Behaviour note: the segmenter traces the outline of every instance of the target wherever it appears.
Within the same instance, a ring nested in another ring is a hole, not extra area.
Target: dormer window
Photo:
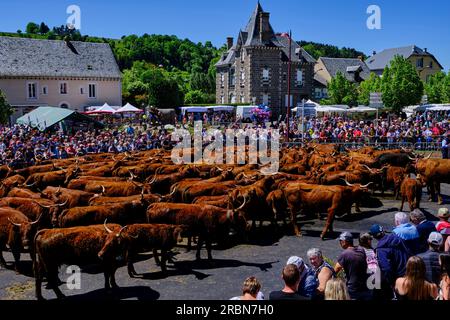
[[[262,77],[263,81],[268,81],[269,79],[269,75],[270,73],[269,68],[265,67],[263,70],[263,72]]]
[[[89,70],[93,70],[93,66],[92,65],[88,65],[87,68]]]

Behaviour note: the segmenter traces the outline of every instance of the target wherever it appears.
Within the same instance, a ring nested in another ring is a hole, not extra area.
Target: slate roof
[[[72,41],[68,43],[61,40],[45,40],[25,38],[9,37],[0,37],[0,76],[21,76],[34,77],[38,76],[57,77],[67,76],[76,77],[94,77],[117,78],[121,78],[121,73],[109,44],[105,43],[93,43]]]
[[[276,47],[281,48],[284,54],[283,60],[288,62],[289,50],[289,41],[288,37],[284,37],[280,34],[276,34],[269,22],[269,32],[271,36],[269,41],[262,43],[259,36],[260,22],[259,15],[264,12],[259,2],[251,16],[247,25],[244,30],[240,30],[238,35],[236,44],[224,54],[216,65],[218,67],[233,64],[236,54],[234,53],[242,47],[263,46]],[[291,54],[291,62],[299,62],[300,58],[296,54],[296,50],[301,51],[302,62],[316,63],[316,60],[293,40],[292,39],[291,46],[292,49]]]
[[[366,63],[371,70],[383,70],[387,66],[388,66],[395,56],[398,55],[402,56],[407,59],[413,55],[426,56],[432,56],[437,62],[437,59],[431,54],[414,45],[402,47],[396,48],[386,49],[382,51],[367,59]],[[438,61],[439,66],[443,69],[442,64],[441,66]]]
[[[341,58],[333,58],[321,57],[320,59],[327,71],[331,77],[335,77],[339,70],[349,81],[355,82],[354,72],[361,70],[359,76],[364,80],[370,77],[370,71],[368,67],[365,62],[359,59]]]

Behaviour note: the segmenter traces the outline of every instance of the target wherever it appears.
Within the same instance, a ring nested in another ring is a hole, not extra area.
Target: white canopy
[[[341,107],[335,106],[323,106],[321,107],[316,109],[318,113],[319,112],[337,112],[344,113],[348,111],[347,109]],[[347,107],[348,109],[348,106]]]
[[[234,111],[235,107],[231,106],[210,106],[208,107],[207,108],[207,109],[211,109],[216,112],[217,111],[227,111],[229,112]]]
[[[372,112],[376,112],[377,110],[378,109],[366,106],[360,105],[360,106],[347,110],[347,112],[352,113],[359,113]]]
[[[445,104],[447,105],[438,105],[431,107],[426,111],[450,111],[450,104]]]
[[[139,109],[128,103],[127,104],[116,111],[116,113],[139,113],[144,111],[140,109]]]
[[[87,112],[87,114],[102,114],[100,113],[109,114],[113,114],[117,111],[115,109],[110,106],[106,103],[104,105],[99,108],[92,111]]]
[[[190,113],[199,113],[206,112],[209,110],[205,107],[180,107],[181,111],[183,115],[187,112]]]

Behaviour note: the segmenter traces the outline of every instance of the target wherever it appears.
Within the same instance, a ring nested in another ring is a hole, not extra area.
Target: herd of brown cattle
[[[113,156],[109,154],[88,155],[81,158],[47,161],[26,168],[14,170],[8,166],[0,166],[0,251],[11,250],[14,258],[14,266],[18,272],[21,252],[28,250],[31,255],[36,281],[36,297],[42,299],[41,284],[44,276],[59,298],[64,296],[58,287],[58,268],[64,264],[71,265],[102,264],[104,272],[106,288],[117,287],[114,276],[119,263],[126,262],[130,276],[137,275],[132,264],[137,253],[153,251],[155,260],[165,273],[168,252],[184,237],[191,238],[198,237],[196,258],[200,260],[200,248],[206,243],[208,259],[212,259],[211,251],[212,243],[221,241],[234,234],[244,236],[258,222],[269,221],[276,227],[279,221],[289,220],[296,235],[302,234],[297,223],[298,214],[311,217],[327,212],[327,219],[320,238],[331,232],[335,216],[350,214],[353,206],[360,213],[360,204],[378,188],[382,193],[391,186],[396,197],[401,194],[403,203],[407,200],[411,210],[419,207],[422,188],[426,186],[431,198],[436,197],[441,202],[440,183],[450,183],[450,160],[423,158],[408,150],[377,151],[367,146],[357,151],[341,150],[338,145],[329,145],[282,148],[278,174],[263,175],[258,164],[237,165],[187,164],[173,165],[169,151],[156,150]],[[6,267],[6,262],[0,252],[0,264]],[[417,174],[415,179],[409,177],[411,173]]]

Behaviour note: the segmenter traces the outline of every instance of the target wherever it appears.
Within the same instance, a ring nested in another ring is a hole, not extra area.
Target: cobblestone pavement
[[[296,255],[306,258],[306,251],[313,247],[321,248],[325,256],[335,260],[341,250],[336,239],[341,231],[351,231],[356,236],[361,232],[367,232],[370,226],[375,223],[388,227],[392,227],[394,215],[398,210],[400,202],[394,200],[390,197],[382,198],[382,207],[374,208],[362,208],[362,213],[345,216],[335,221],[334,228],[335,233],[324,241],[320,240],[319,236],[325,221],[317,220],[306,221],[302,227],[304,237],[286,236],[271,238],[271,229],[267,226],[254,234],[249,244],[238,245],[228,249],[213,250],[214,261],[210,263],[206,261],[195,262],[195,251],[187,252],[185,246],[177,247],[174,251],[174,263],[169,265],[167,276],[163,276],[150,255],[142,255],[142,260],[135,264],[136,271],[143,276],[139,278],[129,278],[125,267],[120,268],[116,274],[117,283],[122,288],[116,294],[108,294],[103,290],[104,280],[102,273],[92,268],[83,270],[81,277],[81,290],[68,290],[65,284],[60,287],[70,299],[85,299],[182,300],[225,300],[240,294],[242,282],[247,276],[255,275],[262,283],[262,290],[268,297],[269,291],[282,289],[281,270],[290,255]],[[0,269],[0,300],[21,300],[34,299],[34,280],[32,276],[29,254],[22,254],[24,260],[23,273],[17,276],[13,270]],[[428,196],[424,193],[422,207],[430,219],[436,220],[432,215],[436,213],[439,205],[425,201]],[[54,292],[43,288],[43,294],[46,299],[55,299]],[[450,194],[449,185],[442,185],[442,194]],[[65,273],[66,268],[62,267],[60,277],[64,281],[69,275]],[[3,253],[7,263],[12,261],[11,253]],[[206,251],[202,251],[202,257],[206,258]],[[443,198],[449,203],[449,198]]]

